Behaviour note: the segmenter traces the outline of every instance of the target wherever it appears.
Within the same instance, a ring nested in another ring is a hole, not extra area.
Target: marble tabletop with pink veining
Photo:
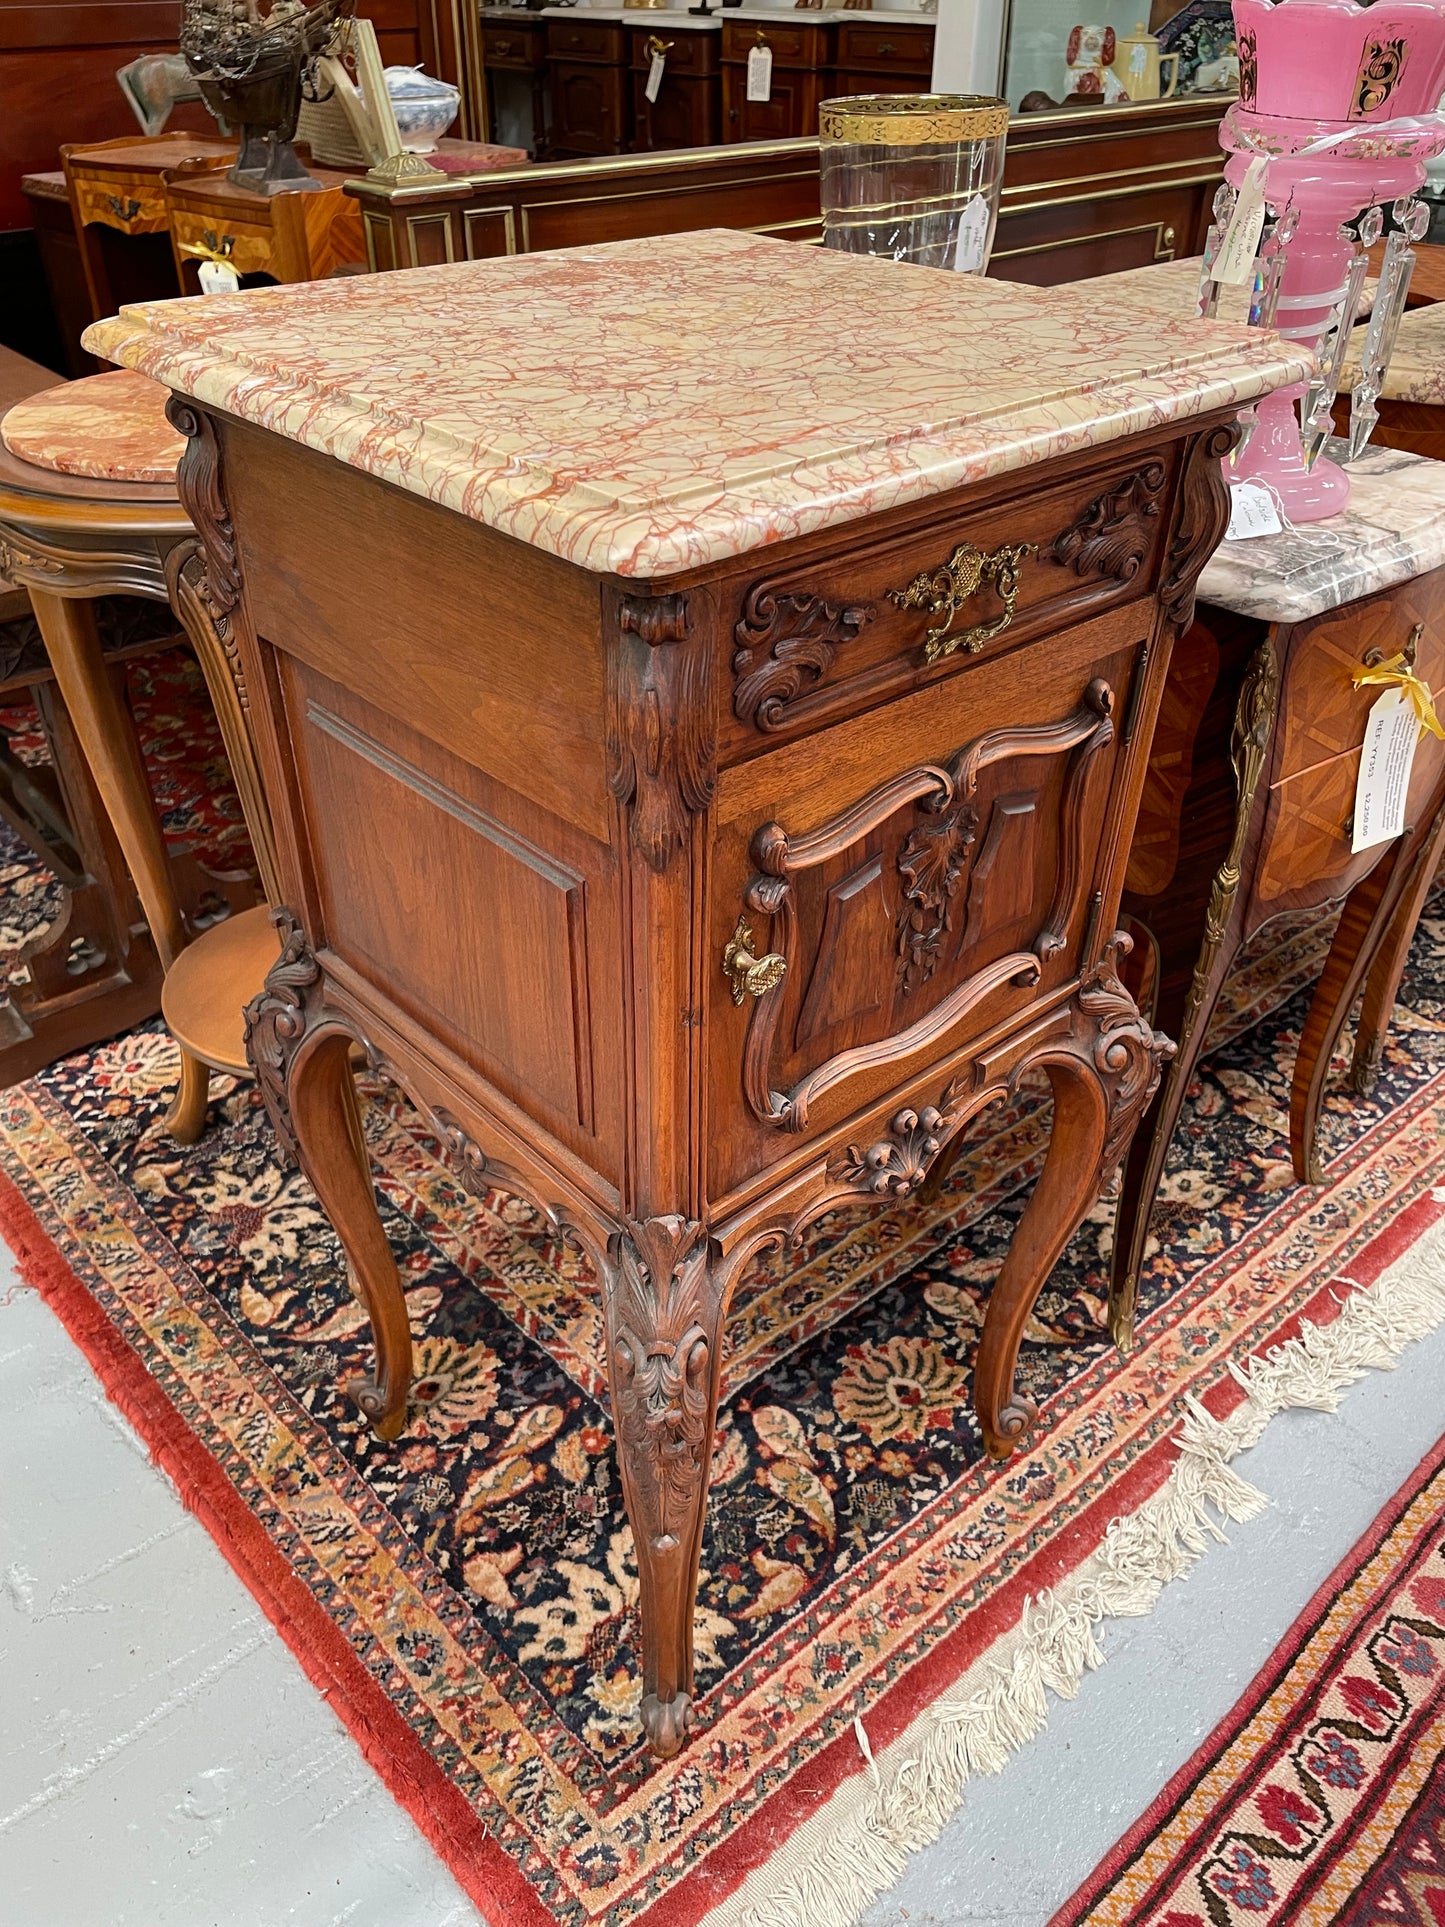
[[[186,442],[165,418],[166,389],[152,380],[126,369],[59,384],[14,404],[0,420],[0,441],[14,455],[41,468],[84,478],[150,483],[171,483]]]
[[[1310,357],[1272,336],[1233,325],[1134,313],[1041,290],[719,230],[128,307],[85,332],[89,350],[595,572],[660,578],[1250,399],[1307,373]]]

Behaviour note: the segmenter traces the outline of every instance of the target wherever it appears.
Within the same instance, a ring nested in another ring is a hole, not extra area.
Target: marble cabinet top
[[[1445,404],[1445,302],[1435,302],[1402,314],[1381,389],[1383,399],[1434,405]],[[1349,359],[1341,378],[1340,393],[1345,394],[1359,380],[1359,363],[1366,331],[1362,326],[1354,331]]]
[[[165,417],[166,389],[153,380],[127,369],[68,382],[19,401],[0,420],[0,440],[13,456],[45,469],[78,477],[147,483],[172,483],[185,442]]]
[[[1326,521],[1297,526],[1278,535],[1223,542],[1201,574],[1198,598],[1242,615],[1272,622],[1295,623],[1412,579],[1445,564],[1445,464],[1401,450],[1369,446],[1348,468],[1352,494],[1346,510]],[[1346,453],[1345,444],[1331,441],[1326,452],[1338,460]]]
[[[131,306],[85,331],[90,351],[591,570],[659,578],[1256,397],[1309,372],[1310,356],[1266,333],[1183,317],[1135,317],[1045,291],[721,230]]]

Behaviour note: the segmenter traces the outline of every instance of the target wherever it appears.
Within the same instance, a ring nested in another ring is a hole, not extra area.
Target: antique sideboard
[[[250,1016],[250,1052],[273,1120],[330,1214],[373,1327],[376,1376],[352,1391],[384,1440],[405,1428],[411,1341],[398,1273],[379,1220],[348,1064],[355,1044],[418,1105],[466,1183],[529,1196],[586,1251],[600,1281],[618,1454],[640,1571],[644,1732],[659,1755],[676,1753],[691,1721],[693,1607],[728,1302],[749,1260],[830,1209],[907,1197],[981,1110],[1037,1070],[1054,1088],[1051,1148],[990,1299],[974,1375],[977,1418],[988,1452],[1006,1457],[1037,1416],[1013,1382],[1024,1323],[1053,1263],[1120,1157],[1169,1051],[1122,986],[1116,916],[1164,675],[1226,513],[1222,469],[1240,404],[1304,372],[1305,357],[1273,338],[1225,324],[1104,316],[1063,296],[721,232],[129,310],[87,334],[92,350],[165,380],[189,444],[180,487],[207,549],[210,601],[242,664],[279,851],[282,954]]]
[[[725,225],[806,242],[821,239],[818,141],[806,138],[723,142],[720,146],[562,162],[413,186],[389,187],[369,180],[347,184],[360,203],[369,264],[375,269],[406,268]],[[1057,283],[1201,252],[1215,192],[1224,175],[1218,132],[1227,100],[1193,97],[1092,111],[1067,110],[1017,117],[1009,127],[998,229],[989,272],[1010,281]],[[774,17],[783,25],[809,16],[785,13]]]

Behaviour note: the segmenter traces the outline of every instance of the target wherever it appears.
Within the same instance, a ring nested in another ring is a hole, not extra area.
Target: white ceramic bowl
[[[418,67],[393,66],[385,69],[384,79],[404,148],[413,153],[430,153],[458,115],[460,95],[456,87],[436,77],[427,75]]]

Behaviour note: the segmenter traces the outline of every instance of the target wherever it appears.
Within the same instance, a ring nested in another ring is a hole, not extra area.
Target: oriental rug
[[[1286,1094],[1305,1001],[1295,994],[1203,1063],[1167,1172],[1133,1355],[1121,1359],[1101,1333],[1110,1207],[1098,1206],[1055,1271],[1026,1334],[1020,1381],[1043,1408],[1035,1442],[1002,1467],[985,1459],[967,1401],[981,1311],[1045,1139],[1044,1098],[1030,1090],[980,1124],[956,1185],[933,1206],[824,1221],[792,1263],[761,1262],[744,1282],[732,1321],[698,1611],[698,1727],[677,1760],[660,1766],[638,1742],[635,1566],[609,1438],[595,1281],[516,1197],[467,1198],[413,1114],[382,1089],[369,1090],[365,1118],[387,1229],[404,1266],[419,1376],[407,1432],[392,1446],[374,1440],[339,1388],[366,1363],[369,1343],[334,1241],[304,1181],[281,1164],[253,1088],[225,1085],[202,1143],[182,1153],[161,1128],[176,1056],[158,1029],[83,1054],[0,1096],[2,1228],[120,1405],[492,1926],[841,1927],[947,1819],[970,1772],[996,1768],[1045,1721],[1047,1688],[1069,1693],[1098,1655],[1092,1629],[1105,1614],[1146,1611],[1219,1525],[1261,1503],[1227,1462],[1284,1403],[1320,1402],[1445,1314],[1445,991],[1445,921],[1423,921],[1380,1080],[1370,1100],[1331,1094],[1323,1123],[1328,1189],[1295,1187],[1287,1157]],[[1231,990],[1226,1031],[1317,972],[1325,931],[1292,929]]]
[[[1440,1927],[1445,1920],[1445,1443],[1443,1438],[1306,1607],[1250,1690],[1056,1919],[1051,1927]]]

